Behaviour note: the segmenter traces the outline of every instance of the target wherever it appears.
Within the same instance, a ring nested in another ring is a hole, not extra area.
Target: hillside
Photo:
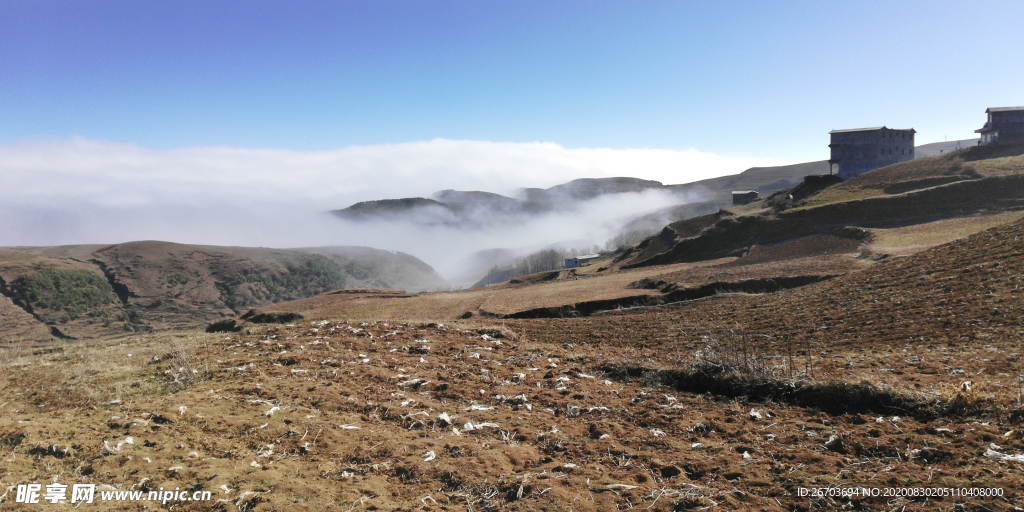
[[[196,327],[221,318],[234,316],[254,307],[311,296],[348,287],[404,288],[413,291],[437,289],[447,286],[428,265],[409,255],[358,247],[335,247],[300,249],[272,249],[186,245],[163,242],[134,242],[109,246],[74,246],[0,249],[0,309],[3,313],[0,334],[4,340],[94,337],[129,332]]]
[[[3,250],[5,289],[31,308],[7,310],[55,323],[61,332],[82,333],[108,312],[134,311],[155,329],[193,324],[169,314],[183,299],[234,316],[256,301],[285,299],[338,284],[379,283],[256,307],[227,332],[163,331],[39,346],[12,342],[0,349],[0,441],[9,454],[4,470],[30,481],[70,478],[119,490],[177,488],[208,492],[224,506],[247,510],[309,509],[544,510],[688,510],[1010,510],[1024,506],[1020,346],[1024,339],[1023,197],[1024,151],[999,147],[968,150],[891,166],[840,184],[816,179],[758,202],[672,223],[634,248],[575,269],[544,272],[469,291],[407,293],[370,278],[384,269],[342,265],[333,251],[355,259],[352,249],[279,250],[188,246],[158,243]],[[800,496],[799,488],[849,489],[861,486],[874,489],[968,489],[972,496]],[[409,257],[390,255],[414,277],[430,269]],[[206,510],[210,504],[185,503],[181,510]],[[70,283],[75,293],[47,294]],[[360,248],[369,260],[387,255]]]
[[[1020,240],[1024,238],[1024,223],[1017,221],[903,258],[891,258],[846,276],[768,295],[733,294],[659,307],[610,312],[581,318],[468,321],[460,323],[348,322],[335,311],[287,325],[251,325],[246,332],[226,334],[169,333],[32,350],[18,346],[0,356],[0,438],[8,454],[5,470],[27,481],[69,480],[123,490],[170,488],[208,491],[225,506],[246,510],[398,509],[561,510],[568,502],[581,511],[640,509],[660,511],[717,508],[736,510],[959,510],[1011,510],[1024,504],[1019,369],[1022,320]],[[798,488],[859,488],[973,489],[984,496],[800,496]],[[210,503],[182,503],[181,510],[206,510]],[[397,301],[417,299],[406,294],[378,292]]]
[[[788,191],[742,207],[729,207],[712,214],[675,222],[638,245],[576,269],[546,272],[515,278],[512,282],[459,292],[426,294],[397,298],[350,295],[321,296],[258,309],[263,312],[292,312],[314,317],[334,315],[353,320],[387,319],[397,321],[430,319],[450,321],[459,318],[486,317],[496,318],[588,316],[603,310],[651,306],[715,295],[734,293],[764,294],[870,268],[892,255],[910,255],[1024,217],[1023,194],[1024,156],[1007,156],[1007,149],[973,148],[953,154],[920,159],[877,170],[840,184],[828,179],[809,180]]]
[[[974,147],[937,157],[922,158],[885,167],[802,195],[794,188],[795,200],[787,200],[784,194],[760,200],[743,207],[727,208],[721,213],[672,224],[619,259],[624,268],[684,262],[743,255],[755,247],[785,243],[809,236],[831,236],[859,242],[868,242],[873,235],[868,229],[892,229],[935,222],[939,220],[993,215],[1024,210],[1024,147]],[[688,228],[693,223],[699,223],[699,229]]]

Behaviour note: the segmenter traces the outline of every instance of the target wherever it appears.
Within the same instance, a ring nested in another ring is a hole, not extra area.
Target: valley
[[[178,510],[622,510],[1013,510],[1024,506],[1024,389],[1020,347],[1024,339],[1024,189],[1024,148],[972,149],[892,165],[840,183],[800,183],[754,202],[668,223],[657,234],[579,267],[542,272],[468,290],[426,291],[440,283],[427,265],[390,253],[334,253],[335,249],[265,250],[187,246],[159,243],[4,250],[1,274],[9,299],[3,305],[6,341],[0,352],[0,458],[0,491],[21,480],[72,479],[122,489],[177,488],[212,491],[213,503],[175,503]],[[39,294],[67,283],[82,291],[54,302]],[[897,497],[854,493],[859,489],[903,489]],[[801,489],[833,489],[822,495],[801,495]]]

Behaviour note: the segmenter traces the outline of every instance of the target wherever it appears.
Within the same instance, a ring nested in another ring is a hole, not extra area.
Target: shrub
[[[236,310],[248,306],[294,300],[344,288],[346,283],[346,275],[339,264],[322,255],[311,255],[300,264],[288,264],[284,272],[263,268],[252,268],[232,277],[226,285],[227,297],[226,301],[229,307]]]
[[[66,321],[88,312],[94,312],[106,305],[113,303],[116,297],[110,284],[104,277],[85,270],[69,269],[61,269],[44,265],[36,268],[37,273],[21,275],[10,284],[11,291],[14,298],[30,308],[33,313],[48,322],[58,318]]]

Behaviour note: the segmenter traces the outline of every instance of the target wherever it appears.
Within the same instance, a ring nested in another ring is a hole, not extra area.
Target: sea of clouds
[[[513,196],[520,187],[549,187],[576,179],[626,176],[660,181],[666,184],[683,183],[740,172],[750,167],[786,164],[777,160],[715,155],[695,150],[568,148],[552,143],[524,143],[437,139],[429,141],[347,147],[326,152],[210,147],[158,150],[81,138],[62,141],[30,142],[0,147],[0,246],[104,244],[141,240],[161,240],[194,244],[281,247],[360,245],[411,253],[449,276],[461,258],[482,248],[505,247],[527,250],[566,240],[603,241],[629,218],[680,202],[679,198],[654,192],[600,198],[568,211],[486,229],[427,228],[399,223],[349,223],[324,213],[366,200],[429,196],[442,189],[479,190]]]

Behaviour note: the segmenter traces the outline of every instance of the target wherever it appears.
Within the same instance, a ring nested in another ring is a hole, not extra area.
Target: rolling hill
[[[400,288],[416,292],[444,288],[448,285],[425,263],[409,255],[359,247],[332,247],[297,249],[277,249],[201,246],[149,241],[103,246],[98,245],[0,249],[0,323],[0,333],[6,340],[93,337],[121,333],[195,327],[263,305],[316,295],[337,289],[367,287]]]

